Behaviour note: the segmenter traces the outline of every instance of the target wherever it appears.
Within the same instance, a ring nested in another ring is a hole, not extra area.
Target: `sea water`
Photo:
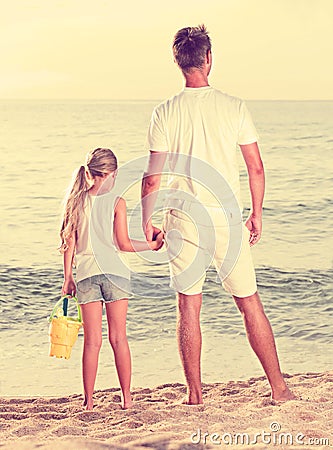
[[[74,169],[84,163],[85,154],[95,147],[108,147],[113,149],[123,170],[120,175],[132,181],[124,193],[130,214],[139,207],[141,173],[132,162],[144,156],[145,137],[152,109],[158,101],[29,101],[0,101],[1,140],[0,145],[1,188],[0,205],[1,360],[0,373],[0,395],[67,395],[81,390],[81,357],[83,337],[81,333],[69,360],[48,357],[48,316],[59,297],[62,281],[62,261],[58,249],[62,200]],[[332,156],[333,102],[249,101],[248,105],[258,129],[267,182],[264,206],[264,226],[262,240],[252,251],[257,271],[257,280],[261,297],[275,334],[283,372],[323,371],[332,369],[332,274],[333,225],[332,220],[333,189]],[[128,336],[133,358],[133,386],[150,386],[184,380],[178,354],[175,331],[176,317],[175,293],[170,289],[167,264],[156,264],[146,255],[130,256],[134,296],[130,299],[128,318]],[[224,292],[212,268],[207,273],[201,319],[203,338],[202,370],[204,383],[262,375],[262,370],[247,342],[242,321],[230,295]],[[103,317],[103,343],[96,388],[118,386],[112,352],[107,342],[107,328]],[[245,165],[239,157],[245,219],[249,210],[250,202]],[[130,233],[140,239],[139,216],[131,221]]]

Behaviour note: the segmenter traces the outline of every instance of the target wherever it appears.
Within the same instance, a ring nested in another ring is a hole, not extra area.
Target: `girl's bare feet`
[[[88,400],[85,396],[84,402],[83,400],[82,406],[85,407],[86,412],[87,411],[91,411],[93,408],[93,400],[91,399]]]
[[[131,394],[127,394],[126,397],[124,394],[122,401],[122,409],[129,409],[133,406],[132,397],[131,399]]]

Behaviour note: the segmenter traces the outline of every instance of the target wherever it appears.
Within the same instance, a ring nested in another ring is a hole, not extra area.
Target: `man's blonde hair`
[[[207,52],[211,50],[211,41],[206,28],[205,25],[200,25],[196,27],[187,27],[179,30],[176,34],[173,41],[173,53],[175,60],[180,68],[184,73],[188,73],[195,69],[200,69],[204,64]]]

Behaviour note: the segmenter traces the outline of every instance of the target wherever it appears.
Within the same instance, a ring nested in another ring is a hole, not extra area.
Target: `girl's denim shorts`
[[[122,277],[109,274],[99,274],[80,280],[77,284],[77,296],[79,304],[84,304],[92,302],[101,301],[106,303],[109,302],[113,302],[122,299],[126,299],[130,296],[131,292],[130,280]]]

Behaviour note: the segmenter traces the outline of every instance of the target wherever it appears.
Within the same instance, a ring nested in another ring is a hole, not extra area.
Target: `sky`
[[[1,11],[0,24],[0,98],[7,99],[162,99],[180,90],[183,84],[182,75],[173,61],[171,46],[173,36],[178,29],[204,23],[209,30],[213,46],[213,67],[209,83],[225,92],[247,99],[263,99],[328,100],[333,99],[333,0],[170,0],[166,1],[150,0],[0,0]]]

